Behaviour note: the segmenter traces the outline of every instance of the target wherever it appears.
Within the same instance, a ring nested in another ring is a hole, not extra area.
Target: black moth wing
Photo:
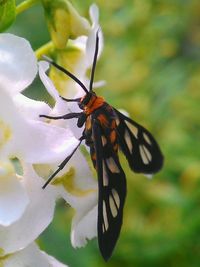
[[[126,180],[125,175],[121,166],[119,162],[118,156],[115,152],[109,140],[108,136],[105,136],[105,132],[98,121],[93,118],[92,123],[92,132],[94,143],[94,147],[96,155],[96,168],[98,176],[98,186],[99,190],[98,201],[98,242],[100,251],[103,257],[106,261],[110,258],[119,236],[121,228],[123,217],[123,210],[126,194]],[[102,142],[102,138],[106,138],[106,141]]]
[[[156,141],[150,132],[140,125],[134,121],[118,111],[118,110],[114,109],[116,114],[117,132],[118,140],[120,148],[125,155],[128,161],[130,167],[134,172],[148,174],[153,174],[159,171],[163,164],[163,156],[159,147]]]

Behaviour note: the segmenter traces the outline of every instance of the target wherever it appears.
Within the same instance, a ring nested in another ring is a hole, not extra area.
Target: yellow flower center
[[[10,127],[4,122],[0,120],[0,149],[11,139],[12,133]]]
[[[5,252],[3,248],[0,248],[0,257],[5,254]],[[0,264],[0,266],[1,266],[1,265]]]
[[[51,184],[57,185],[62,184],[66,190],[66,191],[75,196],[79,197],[83,197],[92,193],[96,191],[96,189],[87,189],[85,190],[77,187],[75,180],[75,168],[71,167],[68,172],[54,180],[55,181]]]

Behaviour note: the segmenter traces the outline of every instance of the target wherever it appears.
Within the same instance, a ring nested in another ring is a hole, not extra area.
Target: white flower
[[[40,235],[53,219],[55,204],[56,200],[61,194],[57,187],[49,185],[44,191],[42,188],[44,180],[36,174],[31,164],[58,163],[69,155],[77,144],[78,141],[69,130],[43,122],[38,115],[45,112],[50,112],[50,107],[44,103],[32,100],[20,94],[33,80],[37,72],[37,63],[33,52],[29,44],[25,39],[9,34],[0,34],[0,252],[1,260],[5,266],[64,266],[49,256],[39,251],[34,245],[29,245]],[[17,175],[15,169],[9,160],[16,157],[21,165],[23,174],[21,176]],[[34,259],[33,255],[37,255]],[[36,264],[40,261],[40,265]]]
[[[80,247],[85,245],[87,241],[97,236],[97,209],[98,187],[97,182],[94,178],[92,173],[85,158],[79,150],[77,150],[64,169],[58,173],[52,182],[52,185],[48,185],[46,188],[50,186],[54,188],[59,196],[65,199],[68,204],[75,210],[75,214],[72,221],[71,238],[71,242],[74,247]],[[47,165],[46,171],[42,166],[37,166],[37,173],[44,177],[45,175],[48,179],[49,172],[50,174],[58,168],[55,164]]]
[[[13,165],[8,161],[4,161],[6,162],[0,162],[0,227],[3,226],[8,226],[19,219],[22,215],[24,212],[29,202],[29,200],[28,195],[23,186],[17,177]]]
[[[97,197],[98,199],[97,190],[97,181],[94,179],[90,169],[89,168],[88,163],[80,151],[76,151],[76,152],[69,162],[68,165],[68,169],[74,170],[71,176],[68,176],[65,184],[63,189],[60,189],[60,193],[62,197],[66,200],[69,205],[75,209],[75,215],[72,221],[71,242],[74,247],[80,247],[86,245],[87,241],[97,236]]]
[[[88,69],[91,69],[93,62],[95,47],[96,35],[98,30],[99,38],[99,49],[98,58],[99,58],[103,49],[103,35],[98,21],[99,19],[99,11],[97,6],[94,3],[90,8],[89,12],[92,23],[89,34],[88,36],[83,36],[79,37],[75,40],[71,41],[72,47],[73,49],[70,48],[69,53],[67,50],[66,54],[61,52],[58,62],[60,64],[64,63],[64,67],[68,69],[88,88],[89,86],[89,78],[87,77],[87,73]],[[77,104],[69,103],[63,101],[59,96],[59,94],[66,98],[75,98],[83,96],[85,92],[84,92],[82,88],[70,78],[66,76],[66,79],[65,79],[59,75],[57,78],[56,74],[52,75],[53,83],[45,73],[49,67],[49,63],[41,61],[39,64],[39,74],[42,81],[48,92],[52,97],[55,101],[55,105],[51,112],[47,113],[42,113],[48,115],[56,115],[65,114],[71,112],[81,112]],[[82,131],[78,128],[74,126],[74,119],[68,120],[67,124],[71,129],[76,137],[79,138]],[[102,86],[106,83],[104,81],[100,81],[93,84],[94,89],[96,87]],[[63,125],[65,124],[62,121],[51,122],[54,124]],[[54,81],[55,85],[59,87],[59,92],[55,90]],[[53,66],[51,72],[55,69]],[[73,51],[78,51],[77,53]]]
[[[4,193],[6,196],[4,203],[8,200],[5,207],[9,209],[8,210],[3,217],[1,213],[1,221],[5,216],[6,220],[8,216],[7,213],[12,210],[16,209],[15,213],[15,221],[8,224],[0,225],[0,253],[2,257],[8,254],[13,253],[27,246],[31,243],[40,235],[53,219],[54,210],[55,206],[55,202],[58,196],[58,192],[54,187],[50,186],[45,190],[42,189],[42,185],[44,184],[44,180],[38,176],[30,165],[24,164],[23,169],[23,176],[18,176],[16,181],[12,181],[12,187],[13,192],[9,194],[8,190]],[[8,171],[5,178],[0,176],[0,183],[2,179],[11,179],[13,172],[11,175]],[[13,188],[16,184],[18,188]],[[23,207],[23,201],[25,198],[24,205]],[[18,207],[18,203],[20,206]]]
[[[0,158],[17,157],[31,163],[42,163],[51,162],[56,160],[58,161],[65,157],[71,152],[78,141],[73,136],[71,132],[43,122],[39,121],[39,113],[51,110],[46,104],[28,99],[28,98],[20,94],[33,80],[35,77],[37,69],[37,64],[32,50],[29,44],[25,39],[9,34],[0,34],[0,54],[2,57],[0,60],[0,99],[1,103],[0,108]],[[33,111],[36,115],[32,115]],[[27,66],[27,61],[30,64]]]
[[[97,181],[93,179],[91,172],[86,161],[79,151],[75,153],[68,163],[65,169],[59,174],[57,180],[61,176],[64,187],[61,193],[62,197],[75,209],[75,215],[72,222],[71,240],[73,247],[80,247],[85,245],[88,239],[91,239],[97,236],[97,206],[98,198]],[[73,46],[82,50],[82,56],[75,62],[73,74],[77,77],[88,87],[89,83],[89,80],[86,75],[87,70],[92,66],[94,54],[96,35],[97,31],[99,30],[100,45],[99,54],[101,53],[103,44],[103,38],[98,21],[98,9],[96,5],[92,5],[90,9],[90,14],[92,22],[91,30],[89,36],[83,36],[73,41]],[[39,62],[39,74],[42,81],[48,92],[54,99],[56,104],[50,114],[52,116],[63,115],[72,111],[75,112],[80,112],[78,105],[65,102],[60,97],[58,92],[55,88],[53,83],[46,74],[49,64],[45,62]],[[64,88],[62,91],[62,96],[69,98],[75,98],[83,95],[84,91],[74,81],[66,82],[65,80]],[[69,126],[73,133],[78,139],[81,136],[83,129],[79,129],[76,125],[76,119],[72,119],[66,121],[62,120],[56,121],[51,120],[51,123],[61,125],[65,127]],[[68,185],[63,181],[64,173],[66,173],[67,177]],[[70,174],[70,168],[76,172]]]
[[[1,33],[0,36],[0,85],[7,89],[11,94],[14,94],[21,91],[31,84],[37,73],[37,62],[32,49],[28,41],[24,39],[8,33]]]
[[[35,267],[67,267],[67,266],[61,263],[51,256],[40,250],[34,242],[27,247],[15,253],[8,255],[4,258],[0,260],[0,266],[9,267],[28,267],[26,266]]]
[[[99,49],[98,58],[99,58],[103,49],[103,35],[99,23],[99,10],[96,4],[91,5],[89,10],[91,22],[90,28],[88,36],[83,35],[74,40],[70,40],[68,44],[69,50],[67,46],[66,50],[59,51],[57,55],[57,63],[61,65],[67,69],[71,72],[88,87],[89,85],[89,80],[86,74],[87,70],[91,68],[93,62],[95,46],[95,40],[97,31],[99,31]],[[51,76],[53,79],[56,86],[59,91],[60,95],[67,98],[79,97],[83,95],[84,91],[80,87],[80,86],[75,83],[69,78],[67,76],[64,78],[59,75],[56,70],[52,69],[53,74]],[[106,83],[103,81],[98,81],[100,82],[94,83],[94,87],[100,87]]]
[[[85,159],[79,151],[77,151],[70,160],[64,170],[58,175],[57,180],[61,177],[63,188],[59,189],[62,197],[74,208],[76,213],[72,221],[71,242],[74,247],[80,247],[86,244],[88,239],[91,239],[97,236],[97,206],[98,198],[97,181],[93,179],[92,174]],[[90,15],[92,22],[91,30],[88,37],[82,36],[73,41],[72,40],[73,47],[80,49],[81,53],[80,57],[74,61],[73,57],[67,57],[68,63],[71,69],[73,69],[73,74],[81,80],[88,89],[89,81],[86,75],[87,70],[92,67],[94,55],[96,35],[97,31],[99,31],[99,36],[100,40],[99,47],[99,57],[103,47],[103,36],[98,23],[98,9],[96,5],[92,5],[90,9]],[[72,111],[75,112],[80,112],[78,105],[65,102],[60,98],[59,94],[50,78],[44,73],[49,69],[49,64],[43,61],[39,63],[39,74],[42,81],[48,92],[53,98],[55,101],[55,106],[49,114],[44,114],[54,116],[63,115]],[[83,95],[84,91],[72,80],[63,81],[59,75],[59,82],[62,87],[61,94],[67,98],[75,98]],[[64,127],[70,127],[74,134],[78,139],[81,135],[83,129],[79,129],[76,125],[76,119],[72,119],[67,121],[61,120],[57,121],[51,120],[51,124],[61,125]],[[63,179],[66,175],[66,181]]]
[[[70,132],[63,129],[43,122],[30,119],[26,115],[26,111],[24,114],[20,111],[11,97],[3,87],[2,87],[0,91],[0,97],[1,101],[0,110],[0,155],[1,159],[4,158],[17,157],[21,160],[33,163],[42,163],[51,162],[56,160],[58,161],[67,156],[72,151],[74,147],[78,142],[73,136]]]

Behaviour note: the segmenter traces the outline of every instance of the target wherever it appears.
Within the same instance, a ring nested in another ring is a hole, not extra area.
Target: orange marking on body
[[[84,110],[87,115],[91,114],[93,111],[101,107],[104,103],[105,102],[103,97],[98,97],[94,95],[95,96],[92,96],[89,102],[85,107]]]
[[[90,115],[89,118],[88,116],[85,124],[85,126],[86,130],[90,130],[92,126],[91,121]]]
[[[118,150],[118,144],[116,143],[113,147],[115,152],[119,151]]]
[[[108,121],[105,115],[103,113],[99,115],[98,114],[98,119],[100,122],[102,126],[108,127]]]
[[[96,159],[96,153],[93,153],[91,157],[93,158],[91,159],[95,161]]]
[[[111,128],[114,129],[116,128],[116,122],[113,118],[111,125]]]
[[[116,131],[114,130],[112,130],[110,134],[110,137],[111,143],[114,143],[116,139]]]

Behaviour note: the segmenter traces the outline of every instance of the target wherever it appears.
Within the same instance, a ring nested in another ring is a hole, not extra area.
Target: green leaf
[[[0,32],[1,32],[8,28],[12,23],[15,19],[16,12],[15,11],[15,0],[0,0]]]

